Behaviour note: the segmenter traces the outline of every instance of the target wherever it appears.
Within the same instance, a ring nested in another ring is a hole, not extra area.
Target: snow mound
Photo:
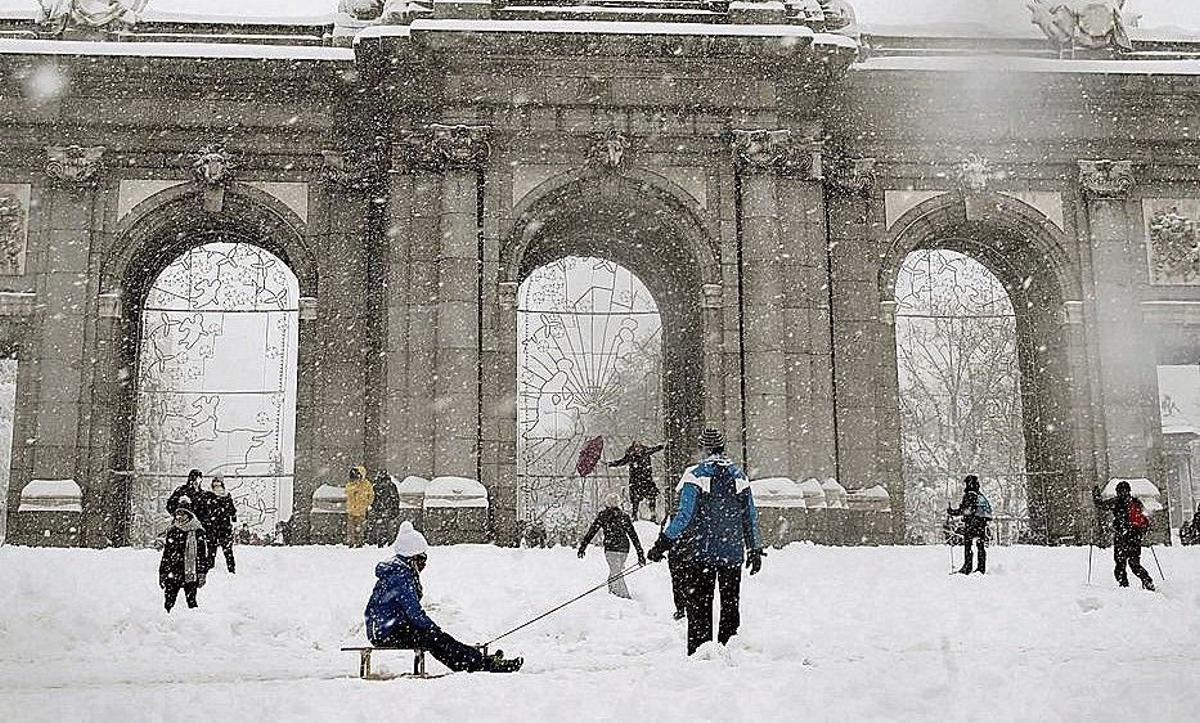
[[[462,477],[448,476],[436,477],[428,483],[425,490],[424,505],[425,509],[434,508],[488,508],[488,497],[486,488],[479,481]]]
[[[775,477],[751,481],[750,485],[756,507],[771,508],[806,508],[806,503],[804,493],[794,481],[788,478],[780,477]]]
[[[847,509],[847,491],[836,479],[828,478],[822,482],[822,489],[824,493],[827,505],[831,509]]]
[[[798,484],[805,499],[805,506],[809,509],[824,509],[828,507],[823,487],[820,481],[815,478],[809,478]]]
[[[18,512],[81,512],[81,504],[82,490],[74,480],[31,480],[21,491]]]

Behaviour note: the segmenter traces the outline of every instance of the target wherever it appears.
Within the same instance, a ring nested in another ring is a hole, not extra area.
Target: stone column
[[[869,219],[874,185],[874,158],[840,159],[826,183],[829,218],[829,253],[831,268],[831,294],[833,313],[833,352],[837,425],[838,481],[850,491],[887,483],[894,507],[902,502],[903,482],[898,475],[890,478],[882,469],[900,471],[900,449],[884,442],[894,434],[887,427],[888,417],[881,396],[881,369],[896,374],[885,362],[895,357],[892,314],[881,314],[878,255],[873,250]]]
[[[96,186],[104,151],[103,147],[86,148],[71,146],[47,148],[47,185],[43,187],[38,211],[43,221],[40,234],[34,239],[34,261],[30,270],[36,274],[37,307],[32,328],[36,337],[34,358],[26,360],[36,368],[36,391],[33,399],[35,428],[32,432],[30,479],[73,479],[83,491],[84,525],[97,540],[103,527],[102,488],[107,479],[90,479],[86,473],[88,444],[84,409],[90,402],[91,388],[83,383],[89,364],[88,341],[94,341],[88,322],[88,310],[96,304],[88,290],[95,290],[89,279],[93,235],[102,227],[102,191]],[[14,480],[14,486],[25,484],[28,480]]]
[[[1154,477],[1154,452],[1159,434],[1157,377],[1155,352],[1143,321],[1140,303],[1147,276],[1146,257],[1134,205],[1127,198],[1135,183],[1130,161],[1084,161],[1079,161],[1080,181],[1085,198],[1092,265],[1091,293],[1095,315],[1090,324],[1097,343],[1104,451],[1097,464],[1101,481],[1114,477]]]
[[[425,476],[452,475],[478,479],[481,475],[480,437],[481,429],[481,282],[482,210],[480,206],[483,166],[489,155],[485,127],[434,125],[406,134],[396,161],[400,168],[394,169],[390,217],[392,301],[388,311],[388,354],[403,361],[388,368],[388,421],[405,429],[405,435],[388,437],[385,457]]]
[[[835,467],[828,297],[825,288],[828,272],[825,248],[825,224],[819,147],[814,134],[785,130],[734,131],[734,156],[738,174],[738,184],[742,330],[747,466],[752,477],[782,476],[800,477],[833,475]]]

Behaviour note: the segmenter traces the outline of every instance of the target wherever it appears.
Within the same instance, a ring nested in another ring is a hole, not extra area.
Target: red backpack
[[[1130,501],[1128,508],[1128,521],[1131,529],[1137,532],[1143,532],[1150,528],[1150,521],[1145,514],[1142,502],[1135,498]]]

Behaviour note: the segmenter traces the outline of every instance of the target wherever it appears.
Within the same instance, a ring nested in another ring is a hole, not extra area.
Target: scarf
[[[204,529],[192,512],[187,512],[188,520],[181,525],[177,522],[172,524],[175,528],[186,532],[184,560],[185,582],[195,582],[197,577],[198,542],[197,531]]]

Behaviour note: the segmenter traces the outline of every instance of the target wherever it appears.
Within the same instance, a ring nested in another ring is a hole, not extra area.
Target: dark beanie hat
[[[725,439],[722,433],[718,430],[714,428],[706,428],[699,438],[699,445],[704,448],[709,449],[723,448],[725,445]]]

